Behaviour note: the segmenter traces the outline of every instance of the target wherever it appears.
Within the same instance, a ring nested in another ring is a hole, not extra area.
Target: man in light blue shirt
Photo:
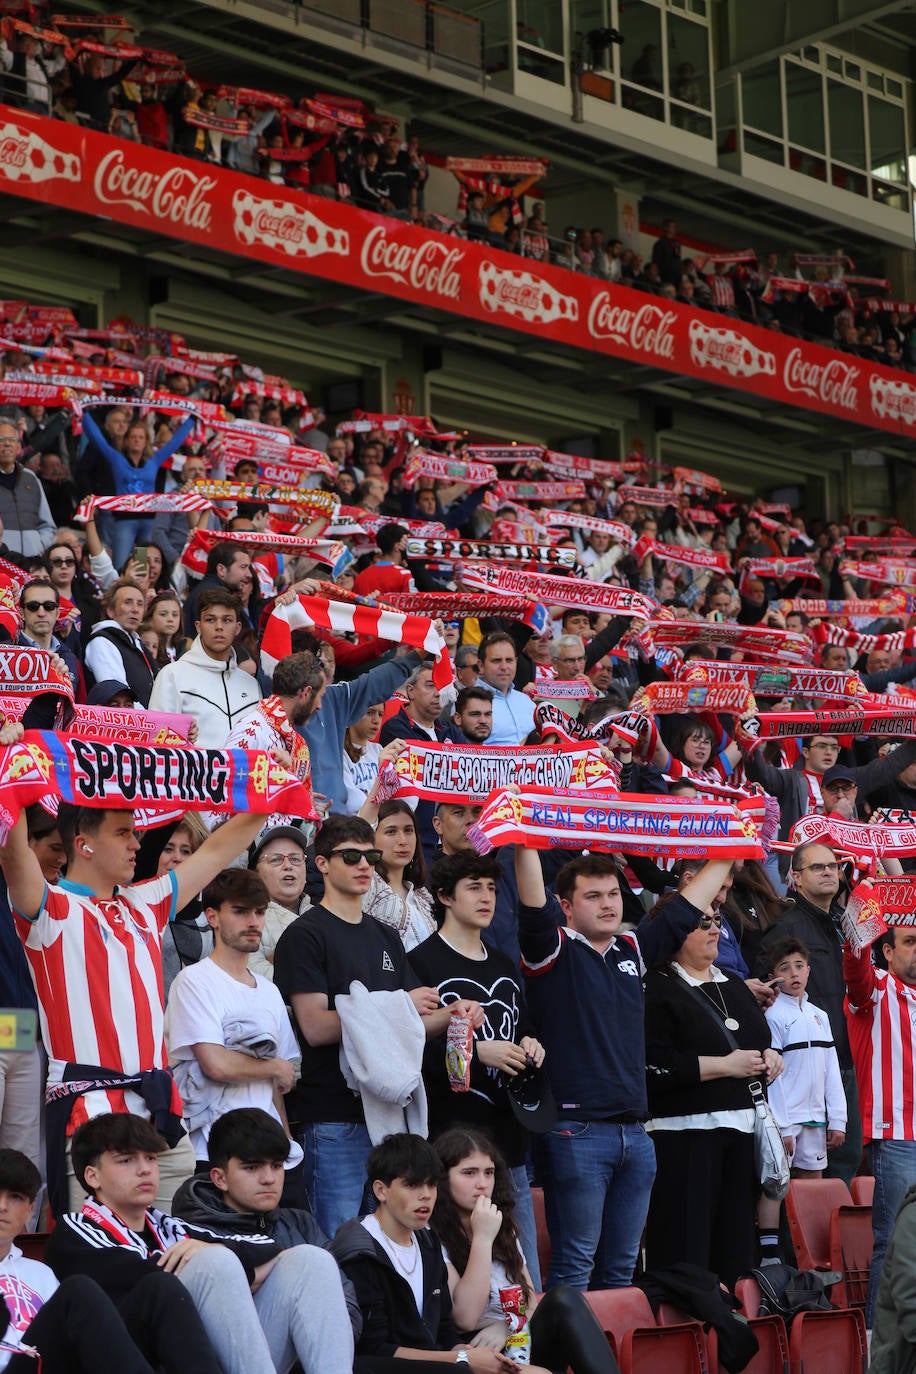
[[[487,745],[520,745],[534,729],[534,705],[532,699],[515,688],[514,681],[517,669],[517,652],[513,641],[505,632],[497,631],[485,637],[480,646],[481,677],[480,684],[493,692],[493,726]]]

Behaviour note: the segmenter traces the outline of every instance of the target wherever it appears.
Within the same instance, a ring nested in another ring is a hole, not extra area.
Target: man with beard
[[[202,893],[206,918],[214,933],[214,949],[209,957],[182,970],[171,985],[166,1012],[165,1031],[170,1061],[183,1103],[198,1166],[208,1159],[209,1130],[218,1116],[236,1107],[260,1107],[288,1130],[281,1098],[295,1083],[294,1063],[298,1050],[281,995],[270,981],[250,972],[247,958],[259,948],[269,898],[265,885],[257,873],[229,867],[218,874]],[[294,1146],[296,1164],[302,1157]]]

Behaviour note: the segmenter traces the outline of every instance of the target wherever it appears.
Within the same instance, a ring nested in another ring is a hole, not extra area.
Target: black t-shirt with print
[[[502,1040],[516,1043],[531,1031],[524,996],[521,975],[507,955],[484,945],[486,959],[472,959],[453,948],[440,934],[434,934],[410,951],[407,959],[423,986],[437,986],[444,1006],[462,999],[480,1002],[485,1014],[485,1023],[475,1034],[475,1040]],[[476,1054],[472,1060],[469,1092],[452,1092],[445,1067],[445,1035],[428,1041],[424,1058],[423,1075],[428,1097],[430,1140],[444,1130],[459,1123],[473,1126],[487,1134],[499,1148],[511,1168],[524,1163],[528,1136],[509,1106],[502,1073],[482,1064]]]
[[[336,996],[349,994],[351,982],[360,981],[370,992],[410,990],[420,985],[408,964],[399,935],[367,915],[356,925],[343,920],[321,905],[311,907],[284,931],[275,950],[274,981],[288,1005],[295,993],[324,993],[330,1010],[334,1010]],[[299,1125],[320,1122],[363,1122],[364,1116],[360,1098],[349,1089],[339,1067],[339,1043],[310,1047],[296,1024],[296,1033],[302,1053],[302,1074],[299,1083],[286,1100],[288,1117]]]

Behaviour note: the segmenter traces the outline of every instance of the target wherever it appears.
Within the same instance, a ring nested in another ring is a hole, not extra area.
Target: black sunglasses
[[[40,610],[51,612],[57,611],[58,607],[58,603],[53,601],[28,601],[24,603],[24,609],[30,613],[34,613]]]
[[[363,850],[354,848],[345,848],[331,851],[328,857],[340,857],[347,866],[357,866],[364,858],[371,867],[377,866],[382,861],[382,854],[380,850],[376,849]]]

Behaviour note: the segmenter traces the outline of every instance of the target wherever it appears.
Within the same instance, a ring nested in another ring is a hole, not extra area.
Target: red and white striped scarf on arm
[[[261,644],[261,664],[267,674],[272,675],[277,663],[292,652],[292,631],[301,629],[322,628],[341,635],[351,633],[384,639],[422,649],[436,657],[432,666],[434,684],[440,689],[454,681],[447,645],[431,619],[372,607],[328,600],[324,598],[302,595],[290,605],[276,608],[267,620]]]

